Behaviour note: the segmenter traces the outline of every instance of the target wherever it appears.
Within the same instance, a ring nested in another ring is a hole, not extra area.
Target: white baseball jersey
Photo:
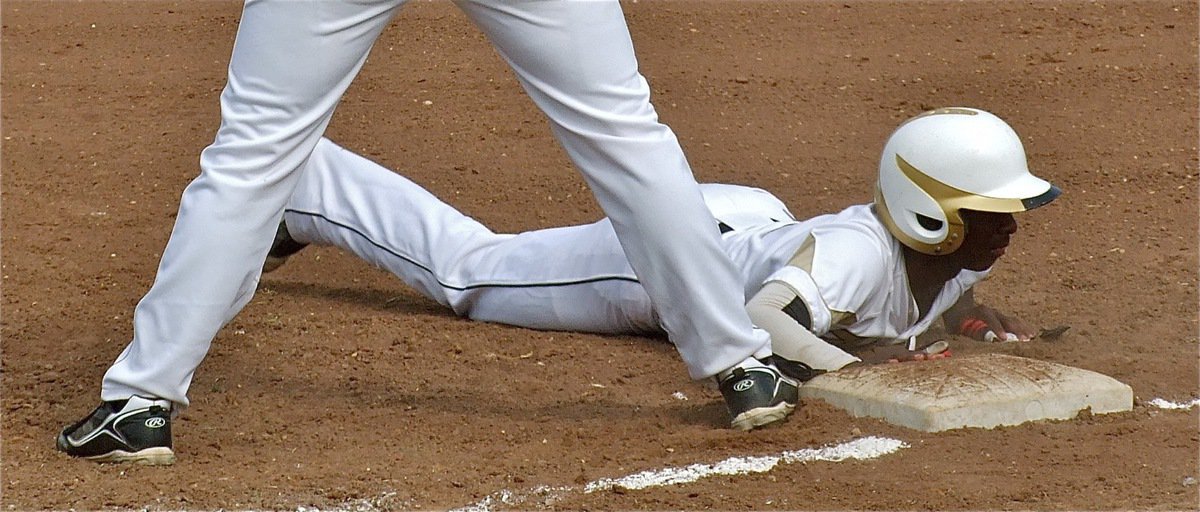
[[[835,214],[823,215],[782,228],[772,229],[762,236],[764,245],[794,248],[787,263],[776,267],[759,285],[774,282],[785,284],[804,302],[811,324],[810,331],[840,344],[854,346],[873,342],[898,343],[919,335],[961,298],[964,292],[986,277],[988,273],[964,269],[946,283],[927,311],[920,311],[910,289],[901,243],[893,237],[879,219],[872,204],[851,206]]]
[[[200,154],[201,173],[184,191],[176,222],[152,287],[135,309],[133,340],[104,376],[101,400],[120,400],[137,395],[171,400],[177,412],[188,404],[186,391],[216,332],[250,300],[284,208],[342,96],[366,60],[371,46],[406,0],[346,1],[246,0],[221,98],[222,121],[213,143]],[[608,231],[614,232],[650,297],[693,378],[709,377],[769,349],[769,335],[753,326],[743,307],[736,268],[721,249],[720,240],[674,133],[657,119],[647,82],[639,72],[628,29],[618,0],[538,1],[455,0],[455,4],[481,29],[511,69],[530,98],[548,119],[552,131],[612,221]],[[444,292],[459,309],[491,316],[494,305],[471,286],[521,287],[538,278],[572,280],[590,270],[610,272],[608,283],[632,281],[630,269],[599,265],[548,276],[526,276],[480,256],[447,252],[468,268],[444,267]],[[520,245],[505,244],[496,257],[522,258]],[[428,248],[441,255],[441,235],[433,235]],[[463,229],[463,236],[498,240]],[[627,293],[613,287],[599,286],[606,293]],[[545,234],[524,237],[536,245]],[[398,245],[399,250],[426,250]]]
[[[427,296],[469,318],[541,329],[612,333],[661,331],[660,319],[628,263],[607,219],[584,225],[539,230],[516,234],[497,234],[434,197],[417,184],[322,139],[284,216],[290,233],[296,241],[337,246],[391,272]],[[731,227],[722,237],[722,247],[738,267],[744,294],[752,297],[766,282],[781,281],[797,290],[811,311],[813,334],[891,340],[921,333],[985,273],[965,271],[947,284],[929,312],[919,313],[908,287],[901,246],[886,230],[869,205],[853,206],[839,213],[797,222],[779,199],[762,189],[732,185],[706,184],[700,186],[716,220]],[[805,265],[795,266],[797,253],[812,254]]]

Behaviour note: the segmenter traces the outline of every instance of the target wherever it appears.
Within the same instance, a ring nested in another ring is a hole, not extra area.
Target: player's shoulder
[[[793,221],[794,217],[783,202],[773,194],[763,189],[751,186],[727,184],[701,184],[701,190],[705,203],[715,218],[733,229],[740,230],[771,223]]]
[[[894,245],[894,239],[875,213],[872,204],[858,204],[846,208],[836,213],[813,218],[812,232],[831,238],[836,238],[847,244],[860,245],[889,249]]]
[[[741,199],[753,201],[768,201],[782,204],[782,201],[772,193],[764,189],[757,187],[737,184],[715,183],[705,183],[700,185],[701,191],[706,200],[723,199],[737,200]]]
[[[816,218],[812,229],[812,240],[817,257],[833,265],[840,267],[855,267],[861,271],[887,268],[894,257],[896,241],[878,219],[869,203],[849,207],[837,213]]]
[[[728,192],[751,191],[755,191],[769,193],[763,189],[758,187],[743,184],[723,183],[701,183],[699,185],[702,191],[706,193],[713,192]]]

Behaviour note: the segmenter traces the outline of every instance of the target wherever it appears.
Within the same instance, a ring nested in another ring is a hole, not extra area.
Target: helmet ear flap
[[[951,253],[957,250],[961,245],[965,237],[965,223],[961,217],[959,210],[946,212],[948,220],[947,227],[947,234],[945,238],[933,248],[933,254],[942,255]]]
[[[890,232],[905,245],[925,254],[946,254],[955,250],[961,242],[963,234],[962,222],[956,211],[946,212],[934,197],[898,172],[882,174],[876,190],[876,205],[880,217]]]
[[[901,243],[925,254],[948,254],[958,250],[967,232],[958,210],[948,210],[927,191],[900,173],[882,174],[875,190],[875,203],[883,223]]]

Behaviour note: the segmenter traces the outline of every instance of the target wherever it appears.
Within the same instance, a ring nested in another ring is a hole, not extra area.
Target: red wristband
[[[979,338],[982,333],[987,327],[987,323],[981,319],[971,317],[967,317],[962,320],[959,331],[960,334],[974,338]]]

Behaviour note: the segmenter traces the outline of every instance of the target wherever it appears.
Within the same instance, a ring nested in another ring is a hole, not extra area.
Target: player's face
[[[957,257],[962,268],[978,271],[984,270],[992,266],[1006,251],[1012,235],[1017,232],[1018,226],[1012,214],[963,210],[960,213],[964,221],[966,232],[962,245],[951,255]]]

